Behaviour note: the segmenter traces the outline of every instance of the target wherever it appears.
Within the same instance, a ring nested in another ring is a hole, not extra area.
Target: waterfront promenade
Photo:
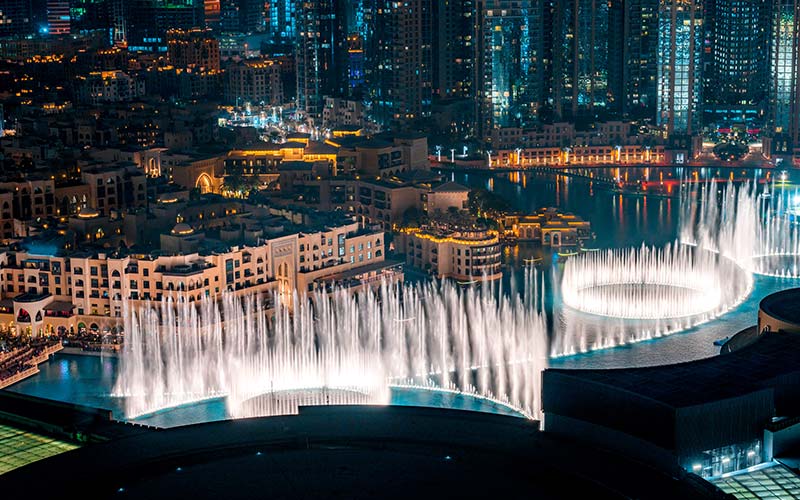
[[[0,353],[0,389],[3,389],[29,377],[39,373],[38,365],[48,360],[50,356],[63,349],[61,342],[54,341],[35,344],[31,344],[13,348],[9,351]]]

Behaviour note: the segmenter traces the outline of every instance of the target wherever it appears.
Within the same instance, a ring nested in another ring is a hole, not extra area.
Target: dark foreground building
[[[774,441],[777,435],[791,427],[800,430],[796,417],[800,416],[800,334],[792,332],[790,326],[800,324],[797,289],[764,298],[759,317],[765,327],[748,329],[733,337],[716,357],[685,363],[646,368],[601,370],[546,369],[543,378],[544,427],[547,432],[569,436],[622,451],[652,463],[665,464],[676,463],[704,477],[717,476],[771,460],[775,457]]]
[[[538,431],[538,423],[520,418],[462,411],[409,407],[360,407],[344,406],[303,408],[298,416],[225,421],[163,430],[143,430],[103,443],[95,443],[17,469],[0,477],[1,490],[11,498],[18,497],[12,493],[38,491],[43,479],[63,498],[185,498],[200,499],[277,498],[574,498],[611,499],[633,498],[732,499],[698,477],[674,466],[656,470],[617,454],[605,452]]]

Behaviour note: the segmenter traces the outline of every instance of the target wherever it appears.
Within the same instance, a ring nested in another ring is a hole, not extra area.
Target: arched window
[[[21,308],[18,313],[17,319],[17,323],[18,322],[30,323],[31,320],[30,315],[25,309]]]

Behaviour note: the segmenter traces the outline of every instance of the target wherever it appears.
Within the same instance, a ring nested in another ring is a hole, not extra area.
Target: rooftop
[[[76,444],[52,438],[42,434],[28,431],[14,426],[0,424],[0,475],[28,464],[77,448]]]
[[[468,188],[460,184],[455,182],[449,181],[437,186],[432,189],[433,192],[469,192],[471,188]]]
[[[760,309],[770,316],[788,323],[800,324],[800,288],[793,288],[771,294],[764,298],[760,304]]]
[[[776,462],[771,462],[739,472],[725,475],[709,480],[725,492],[733,495],[740,500],[779,500],[800,498],[800,477],[784,466]]]
[[[3,478],[5,491],[27,490],[43,477],[59,487],[60,495],[99,498],[123,493],[126,498],[172,498],[190,495],[196,500],[207,498],[251,498],[254,491],[269,491],[274,498],[448,498],[527,497],[533,494],[539,499],[572,498],[614,499],[631,498],[675,499],[722,498],[718,489],[678,469],[656,470],[619,456],[540,433],[535,423],[521,418],[465,411],[409,407],[353,406],[302,407],[300,415],[225,421],[144,432],[131,437],[85,447],[9,473]]]
[[[798,358],[800,351],[800,335],[785,333],[768,333],[750,345],[731,353],[694,361],[669,365],[640,368],[579,370],[563,369],[550,369],[546,371],[582,380],[588,383],[607,385],[645,397],[675,408],[686,407],[741,396],[770,386],[769,382],[776,378],[800,374],[800,364]]]

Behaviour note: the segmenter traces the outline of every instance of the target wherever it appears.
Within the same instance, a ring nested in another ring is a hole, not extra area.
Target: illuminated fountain
[[[689,328],[719,316],[739,304],[749,295],[753,283],[752,276],[733,261],[715,253],[684,245],[675,244],[660,248],[645,247],[583,254],[567,261],[563,271],[560,290],[564,307],[558,319],[560,324],[550,353],[555,356],[600,349],[655,338]]]
[[[274,297],[275,307],[268,306],[262,299],[225,294],[220,302],[210,300],[176,303],[165,301],[156,308],[125,311],[126,338],[114,394],[123,397],[127,418],[212,398],[225,398],[229,415],[239,417],[293,413],[304,404],[387,404],[392,386],[463,393],[490,400],[530,417],[538,413],[540,374],[546,363],[546,325],[531,293],[528,299],[484,286],[479,289],[462,290],[451,284],[438,282],[417,285],[384,283],[377,289],[352,294],[340,290],[331,295]],[[526,280],[533,282],[536,275],[529,273]]]
[[[680,237],[682,242],[711,250],[736,261],[744,268],[753,273],[783,278],[800,278],[800,226],[797,222],[800,215],[800,195],[795,191],[776,190],[775,186],[760,188],[757,184],[749,182],[738,185],[728,182],[722,188],[712,183],[705,183],[682,191],[682,208]]]

